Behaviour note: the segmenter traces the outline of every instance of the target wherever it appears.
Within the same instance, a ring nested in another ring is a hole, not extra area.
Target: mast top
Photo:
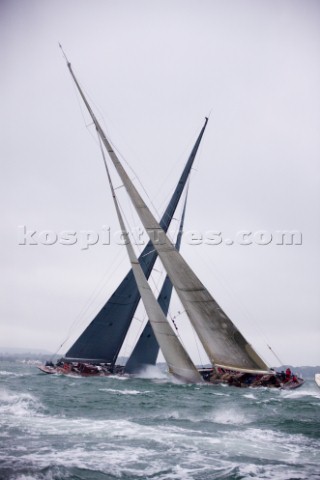
[[[61,44],[60,43],[59,41],[59,46],[66,61],[68,67],[72,66],[71,65],[71,64],[66,55]]]

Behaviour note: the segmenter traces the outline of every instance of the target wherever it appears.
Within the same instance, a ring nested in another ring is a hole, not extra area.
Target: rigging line
[[[125,224],[122,218],[121,217],[121,208],[118,202],[118,200],[114,191],[111,178],[110,175],[106,160],[102,146],[101,140],[100,137],[98,130],[97,131],[98,137],[99,139],[100,147],[103,159],[108,177],[110,186],[112,191],[112,193],[115,203],[115,205],[118,210],[119,220],[120,220],[122,231],[125,227]],[[182,340],[181,343],[183,343]]]
[[[94,105],[99,114],[102,119],[105,126],[107,128],[104,116],[105,112],[100,108],[99,107],[97,103],[95,102],[93,97],[89,92],[87,88],[83,86],[82,87],[80,83],[79,84],[83,92],[85,92],[88,99],[89,98],[90,99],[90,103]],[[61,44],[59,42],[59,46],[62,52],[62,54],[68,66],[70,65],[70,63],[63,49]]]
[[[68,330],[67,336],[58,349],[55,354],[56,354],[69,339],[71,335],[71,330],[77,327],[77,328],[87,320],[84,316],[92,306],[95,300],[101,292],[111,280],[110,270],[108,270],[109,276],[107,282],[105,279],[107,275],[107,270],[97,284],[87,301],[76,316]],[[120,259],[120,263],[114,269],[112,273],[114,273],[124,261],[126,257],[124,254]],[[113,261],[113,264],[118,259],[119,253]],[[95,138],[95,143],[99,143],[96,140]],[[99,286],[100,282],[102,284]]]
[[[81,316],[88,311],[87,310],[93,305],[93,303],[98,296],[105,287],[110,283],[113,273],[115,273],[118,269],[125,259],[125,255],[124,257],[120,259],[119,265],[112,270],[113,271],[108,270],[97,283],[96,287],[93,290],[93,291],[88,300],[87,305],[85,305],[84,311],[80,312],[79,316]],[[106,279],[107,275],[107,273],[109,278]],[[85,319],[80,320],[84,322]],[[106,302],[104,301],[103,305]]]
[[[88,93],[87,95],[91,101],[99,111],[103,120],[104,126],[108,129],[105,119],[104,114],[108,119],[109,123],[111,123],[116,131],[121,138],[123,143],[127,145],[134,155],[134,157],[139,158],[141,154],[133,148],[122,134],[113,118],[109,118],[109,116],[105,109],[101,107],[101,108],[95,103],[91,95]],[[126,159],[126,156],[122,155],[119,149],[115,145],[110,142],[114,148],[120,155],[123,160],[128,166],[132,172],[136,175],[137,179],[150,201],[153,207],[155,212],[159,215],[158,211],[144,187],[139,178],[135,173],[132,166],[128,162]],[[194,129],[195,133],[193,134],[196,135],[198,130]],[[185,150],[189,147],[185,147],[184,151]],[[86,92],[88,90],[82,89]],[[109,99],[108,102],[113,101]],[[159,188],[158,192],[162,190]],[[182,156],[182,153],[179,155]]]
[[[125,259],[125,254],[120,259],[118,255],[114,258],[114,262],[119,259],[120,260],[119,264],[115,267],[113,269],[110,274],[110,269],[105,271],[104,273],[93,289],[89,297],[75,317],[67,332],[67,335],[65,339],[62,343],[57,351],[58,352],[63,345],[70,339],[71,335],[71,330],[78,328],[86,322],[87,322],[87,318],[85,316],[93,305],[95,301],[104,288],[107,288],[107,285],[111,282],[112,278],[114,272],[116,272]],[[99,307],[96,304],[95,309],[100,310],[105,303],[105,302]],[[108,273],[108,279],[106,277]]]
[[[125,155],[123,155],[119,148],[113,141],[109,140],[109,142],[112,146],[115,152],[119,153],[118,154],[128,167],[131,171],[133,175],[132,181],[137,180],[149,200],[151,205],[159,218],[159,213],[150,196],[148,192],[145,188],[138,175],[132,166],[127,160]],[[90,101],[96,108],[100,113],[105,129],[108,134],[108,129],[103,113],[105,113],[94,101],[92,97],[85,88],[80,87],[86,94]],[[137,158],[139,158],[139,154],[134,151],[134,150],[128,143],[121,135],[123,142],[128,145],[130,150],[132,150]],[[120,132],[113,121],[110,118],[109,120],[114,126],[119,134]]]
[[[90,100],[90,104],[94,106],[96,111],[98,111],[100,118],[99,117],[100,122],[104,123],[104,125],[107,131],[108,131],[108,129],[104,115],[105,113],[94,100],[93,95],[90,94],[87,88],[82,86],[83,85],[79,83],[80,86],[83,92],[85,93],[87,99],[88,98]]]
[[[138,181],[149,200],[156,213],[158,214],[157,210],[150,197],[148,193],[144,187],[137,174],[133,168],[122,154],[117,146],[113,142],[109,140],[109,142],[122,159],[127,165],[132,172],[134,176]],[[94,125],[94,121],[87,124],[82,108],[82,101],[80,103],[79,92],[75,84],[73,84],[73,88],[75,89],[77,102],[79,106],[84,125],[92,137],[95,141],[97,143],[96,139],[89,129],[90,126]],[[90,100],[94,104],[96,108],[100,113],[103,119],[104,120],[104,118],[99,108],[88,93],[86,89],[79,84]],[[65,53],[62,48],[61,44],[59,43],[62,53],[68,64],[68,60]],[[106,125],[105,121],[104,122],[105,126],[107,133],[108,129]]]
[[[181,147],[180,153],[174,158],[178,158],[172,164],[171,168],[168,172],[163,182],[159,187],[155,194],[154,199],[156,199],[163,189],[163,185],[167,184],[168,179],[172,177],[174,171],[178,169],[178,167],[180,171],[181,164],[185,162],[185,157],[189,158],[194,147],[195,146],[194,141],[188,141],[182,149]],[[192,132],[190,135],[190,139],[192,135],[192,139],[198,135],[199,135],[199,127],[196,129],[192,129],[193,134]],[[169,190],[173,192],[174,189]],[[197,157],[197,152],[196,155]]]
[[[189,191],[190,179],[190,175],[189,175],[185,188],[184,197],[185,197],[183,202],[180,202],[182,206],[181,209],[179,225],[179,229],[175,232],[176,239],[175,244],[177,243],[177,239],[180,232],[181,232],[181,236],[183,234],[184,224],[184,218],[188,196]],[[167,315],[170,319],[174,326],[176,331],[178,332],[178,336],[181,340],[180,333],[176,325],[173,317],[171,311],[170,305],[169,303],[168,309],[168,313]],[[161,262],[159,258],[160,264]]]
[[[134,339],[132,340],[130,344],[129,343],[129,331],[128,333],[125,340],[126,345],[124,345],[126,351],[128,350],[130,345],[131,345],[131,353],[132,353],[140,337],[143,332],[146,325],[149,320],[148,316],[140,299],[140,304],[143,308],[143,317],[141,321],[139,321],[140,323],[136,334]],[[159,285],[160,283],[162,279],[163,278],[159,277],[156,283],[155,288],[156,286],[156,291],[160,292]],[[149,278],[152,278],[154,283],[156,281],[153,279],[151,274]],[[147,317],[147,322],[145,322],[145,321]]]
[[[132,228],[131,227],[130,231],[135,243],[134,243],[139,253],[139,255],[141,255],[143,250],[144,250],[145,245],[144,243],[140,244],[136,239],[134,235],[134,229]],[[125,214],[123,207],[121,205],[121,210],[125,219],[127,225],[130,229],[131,224]],[[133,216],[134,210],[130,201],[129,202],[129,207],[132,218],[132,223],[136,222],[135,221]],[[170,239],[171,243],[174,243],[171,232],[168,229],[167,234],[168,238]],[[142,258],[147,257],[145,256],[149,255],[155,251],[155,249],[151,249],[153,250],[149,252],[145,254],[144,254]],[[148,239],[146,243],[149,243]],[[118,201],[118,202],[120,206],[120,202]],[[168,218],[170,218],[169,215]],[[188,181],[189,183],[189,178]],[[127,197],[128,199],[128,194]]]
[[[131,171],[133,176],[133,178],[131,178],[132,181],[137,180],[137,181],[140,185],[145,193],[154,211],[158,217],[160,219],[160,215],[158,210],[154,204],[150,196],[141,181],[137,173],[136,172],[123,155],[117,146],[110,140],[109,141],[109,142],[112,146],[114,150],[121,158],[126,164]],[[122,186],[124,185],[119,185],[121,186],[114,188],[116,189],[124,187]],[[89,134],[93,136],[89,129],[88,127]],[[95,141],[97,143],[96,138]]]
[[[99,142],[99,144],[103,159],[104,163],[107,173],[108,177],[110,180],[111,182],[111,179],[105,156],[101,140],[98,130],[97,129],[97,134]],[[118,205],[118,207],[120,210],[125,222],[129,227],[130,225],[130,224],[127,219],[126,216],[125,212],[119,201],[118,195],[117,197],[115,194],[115,193],[113,185],[112,184],[112,189]],[[128,236],[129,235],[129,231],[128,228],[126,232]]]
[[[175,320],[176,316],[173,316],[172,310],[170,306],[171,302],[171,298],[170,301],[168,308],[167,314],[166,316],[168,321],[170,320],[173,326],[173,330],[176,331],[176,336],[180,339],[182,344],[183,344],[182,338],[181,337],[180,332],[175,322]],[[163,278],[163,273],[162,275],[158,281],[159,282],[156,282],[152,274],[150,276],[150,280],[153,284],[157,296],[159,296],[160,292],[159,284],[161,279]],[[162,284],[162,286],[165,280],[166,280],[167,274],[165,273],[165,277]],[[163,272],[165,272],[165,269],[163,267]],[[180,314],[184,312],[180,312]],[[159,262],[161,263],[160,259]]]
[[[137,242],[135,236],[134,238],[133,230],[129,221],[128,220],[127,216],[124,209],[119,200],[119,198],[117,195],[117,202],[120,209],[123,217],[128,228],[127,229],[128,236],[131,232],[131,236],[133,237],[134,243],[133,243],[136,247],[140,255],[142,251],[144,246],[145,245],[139,245],[141,244]],[[130,201],[129,204],[130,206]]]
[[[93,97],[88,91],[86,88],[81,87],[83,91],[86,95],[92,105],[94,105],[95,109],[99,112],[101,118],[100,119],[101,123],[103,123],[105,128],[108,133],[108,129],[109,131],[107,124],[105,116],[108,120],[109,121],[107,122],[112,124],[113,128],[121,138],[122,142],[126,144],[136,157],[139,157],[139,155],[135,150],[129,143],[126,138],[122,136],[122,134],[113,118],[109,117],[109,115],[105,109],[101,107],[94,101]],[[121,156],[124,161],[125,161],[125,159],[123,155],[122,156],[118,149],[117,151]],[[112,99],[109,98],[108,101],[109,104],[112,103]],[[128,165],[131,170],[133,168]],[[115,149],[116,149],[115,145],[113,145]]]
[[[96,144],[97,144],[97,141],[95,137],[92,133],[90,127],[94,125],[94,122],[87,123],[84,111],[83,110],[83,106],[82,108],[83,103],[80,101],[79,92],[75,84],[72,82],[74,90],[76,91],[75,95],[78,106],[83,120],[83,123],[86,129]],[[88,111],[86,110],[85,110],[86,113]]]
[[[172,197],[172,195],[175,190],[175,189],[173,186],[169,191],[164,198],[161,203],[161,207],[160,208],[168,203],[167,200]],[[158,193],[155,194],[155,199],[159,192],[163,190],[163,184],[167,182],[168,178],[172,174],[168,175],[167,176],[161,186],[158,190]],[[181,161],[181,159],[177,164],[175,167],[172,167],[171,172],[176,168],[178,167],[178,163],[179,163],[180,166]],[[188,178],[188,184],[190,183],[191,173],[191,171],[190,172]],[[180,221],[177,218],[173,217],[171,221],[172,224],[172,220],[176,221]],[[168,214],[166,218],[170,218]],[[191,170],[194,170],[194,169],[192,166]],[[165,212],[165,207],[164,210],[163,215]],[[199,146],[198,149],[199,151]]]
[[[82,109],[82,103],[80,101],[79,94],[77,88],[75,84],[73,84],[73,88],[76,92],[76,95],[75,95],[78,106],[80,110],[81,115],[83,120],[83,123],[87,130],[89,130],[84,113]]]
[[[77,328],[87,320],[84,316],[87,312],[91,306],[93,306],[94,302],[103,289],[111,282],[112,273],[116,272],[127,256],[123,255],[121,259],[120,256],[119,251],[116,256],[113,260],[113,264],[120,259],[119,264],[115,267],[110,266],[104,273],[94,288],[87,301],[76,315],[74,319],[67,332],[67,336],[58,349],[55,353],[56,355],[62,347],[69,339],[71,335],[71,330]],[[114,268],[113,269],[110,275],[110,268]],[[106,281],[107,273],[109,277]]]
[[[124,155],[120,152],[119,148],[110,142],[114,148],[121,157],[124,162],[125,162],[136,177],[141,186],[143,190],[146,194],[150,201],[152,206],[153,207],[155,212],[159,215],[158,211],[145,188],[143,184],[140,180],[138,175],[135,172],[133,168],[128,162],[125,155]],[[122,137],[122,134],[113,120],[114,119],[110,119],[110,121],[114,126],[115,130],[117,130],[118,134],[120,134],[122,140],[124,144],[126,144],[133,153],[136,158],[140,158],[140,154],[137,152],[135,150],[128,142],[126,138]],[[162,187],[159,187],[158,192],[156,195],[161,191]],[[171,175],[168,174],[166,178],[167,178]],[[98,109],[101,111],[102,113],[102,109]],[[171,168],[175,168],[174,166]]]
[[[118,198],[117,197],[117,201],[120,209],[127,225],[130,225],[130,223],[127,218],[125,214],[124,210]],[[151,280],[155,286],[156,287],[156,291],[159,291],[157,282],[155,280],[152,274],[151,277],[150,275]],[[100,149],[102,149],[102,147],[100,137],[99,135],[98,137],[100,144]],[[160,283],[161,278],[159,278],[158,281]],[[125,349],[127,350],[127,345],[125,345]],[[138,250],[139,248],[139,243],[138,245]],[[146,317],[146,314],[145,315]]]
[[[137,173],[136,172],[126,159],[124,155],[121,152],[119,148],[113,141],[109,140],[109,142],[112,146],[114,150],[115,151],[116,151],[121,158],[126,164],[131,171],[134,176],[134,178],[130,180],[134,181],[136,179],[142,188],[150,202],[152,206],[156,212],[158,214],[157,210],[151,199],[151,198],[148,193],[141,181]],[[78,94],[77,97],[79,102],[79,93],[77,89]],[[106,130],[108,131],[108,129],[106,126]],[[92,124],[93,123],[89,124],[92,125]]]
[[[200,342],[199,338],[196,333],[192,324],[189,322],[190,323],[192,332],[193,332],[194,340],[196,346],[199,359],[200,363],[201,366],[204,367],[204,364],[199,347],[199,342]]]
[[[158,216],[159,219],[160,217],[158,210],[154,204],[149,194],[144,186],[141,181],[140,178],[136,172],[133,168],[128,162],[117,146],[111,141],[109,139],[109,141],[113,148],[118,154],[128,167],[134,175],[134,179],[132,181],[136,179],[139,184],[147,197],[157,216]]]
[[[121,153],[120,151],[113,142],[109,141],[113,148],[121,157],[126,164],[134,174],[148,198],[154,210],[157,214],[159,216],[158,212],[151,199],[148,193],[144,187],[138,176],[126,159]],[[61,44],[59,42],[59,46],[66,61],[68,67],[69,69],[71,65],[63,49]],[[82,88],[79,84],[79,88],[81,88],[85,93],[87,89]],[[93,100],[91,98],[91,101],[95,104]],[[97,109],[99,110],[98,106]],[[77,97],[78,99],[78,94]]]
[[[141,181],[138,175],[123,155],[117,146],[113,142],[109,140],[109,141],[113,148],[119,155],[126,164],[133,174],[134,175],[133,182],[136,178],[146,195],[152,207],[158,218],[161,218],[158,210],[154,204],[150,196]],[[76,94],[77,102],[79,106],[84,125],[91,136],[94,140],[97,145],[96,137],[92,133],[89,127],[94,125],[94,121],[87,124],[82,108],[82,103],[79,98],[79,93],[77,88],[74,84],[74,89],[76,90]],[[59,45],[66,60],[67,58],[60,44]],[[124,185],[119,186],[115,188],[120,188]],[[92,103],[96,104],[95,103],[91,98]],[[83,89],[85,92],[87,90]],[[98,110],[100,109],[96,106]],[[106,128],[107,132],[109,130]]]
[[[253,321],[253,319],[249,312],[233,290],[231,286],[228,285],[228,282],[219,269],[215,263],[211,260],[215,267],[216,271],[212,269],[209,263],[209,269],[230,298],[239,306],[241,311],[242,309],[242,314],[245,319],[249,320],[252,326],[255,326],[256,332],[260,334],[260,336],[264,337],[265,342],[268,343],[261,329],[257,323]],[[266,362],[264,356],[260,351],[259,355],[266,364],[270,362]],[[200,255],[201,260],[204,261],[204,260],[201,254]],[[220,276],[222,278],[218,278],[217,271]],[[247,342],[251,345],[251,341]],[[208,265],[207,261],[206,263],[207,267]]]
[[[219,268],[216,264],[211,257],[210,262],[202,257],[201,251],[198,250],[198,255],[201,260],[214,276],[230,298],[241,308],[243,317],[247,319],[255,328],[257,333],[263,338],[266,345],[270,343],[262,329],[260,324],[259,324],[253,320],[252,315],[244,304],[236,294],[232,287],[228,285],[228,282],[221,272]],[[271,349],[270,350],[275,356],[275,352]],[[263,356],[259,353],[259,354],[263,360]],[[214,265],[215,269],[212,268],[212,264]],[[279,358],[276,356],[277,360]],[[219,275],[218,277],[217,272]]]
[[[141,248],[140,250],[140,245],[145,246],[144,241],[146,240],[143,240],[141,245],[141,239],[139,235],[140,232],[142,231],[141,226],[137,226],[137,221],[140,223],[139,219],[134,217],[135,211],[133,208],[132,204],[130,201],[128,202],[131,219],[132,227],[129,222],[128,225],[131,229],[132,236],[135,244],[138,248],[139,254],[141,254],[143,249]],[[135,235],[136,230],[138,230],[137,234],[138,236],[138,241]],[[128,201],[128,195],[126,198],[127,198]]]
[[[188,176],[188,177],[185,189],[185,198],[187,198],[189,192],[189,188],[191,180],[192,171],[194,170],[196,170],[192,167]],[[197,151],[196,156],[194,159],[195,162],[196,160],[196,159],[200,153],[200,149],[202,145],[202,141],[198,147]]]
[[[110,266],[103,274],[97,283],[89,297],[75,317],[67,332],[67,336],[60,346],[56,353],[60,350],[60,349],[69,339],[71,335],[71,330],[78,328],[88,319],[84,315],[88,312],[89,308],[93,305],[98,296],[101,292],[110,282],[112,278],[113,273],[117,271],[125,259],[123,254],[121,259],[118,251],[117,256],[113,259],[112,263],[119,262],[115,267]],[[109,272],[112,267],[111,273]]]
[[[135,336],[134,340],[130,343],[128,338],[130,334],[129,331],[128,331],[122,346],[121,351],[123,349],[125,354],[130,348],[131,352],[129,356],[130,356],[138,340],[138,336],[140,339],[140,336],[142,332],[145,327],[146,323],[144,323],[147,316],[146,312],[147,311],[143,310],[143,317],[141,320],[139,319],[138,331]],[[138,304],[141,305],[141,299]],[[130,328],[131,330],[132,325],[131,323]],[[131,346],[134,345],[133,347]]]
[[[278,361],[279,361],[280,365],[284,365],[284,361],[283,363],[282,361],[279,357],[271,347],[268,343],[267,346],[269,349],[273,354]]]
[[[119,200],[118,196],[115,195],[114,187],[112,186],[113,191],[117,201],[118,206],[120,210],[126,224],[126,225],[130,227],[130,223],[127,218],[124,210]],[[104,152],[103,147],[100,136],[98,131],[97,130],[98,141],[99,139],[99,144],[103,159],[105,167],[107,171],[108,177],[110,176],[109,170],[107,164]],[[137,246],[139,251],[141,250],[140,247],[142,247],[138,244],[135,246]],[[127,229],[126,233],[129,235],[130,232],[128,228]]]

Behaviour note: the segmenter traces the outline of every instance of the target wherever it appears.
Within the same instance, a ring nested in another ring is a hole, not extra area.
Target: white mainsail
[[[111,144],[104,133],[82,91],[72,70],[70,62],[66,59],[69,70],[83,100],[96,127],[98,133],[124,185],[141,221],[149,236],[179,297],[194,328],[197,333],[210,360],[214,365],[236,370],[250,372],[269,373],[268,367],[251,346],[217,303],[181,255],[175,248],[149,209],[133,184],[119,160]]]
[[[193,383],[198,383],[203,382],[203,379],[186,351],[175,334],[163,312],[155,296],[152,291],[135,253],[129,236],[126,230],[124,222],[114,190],[111,178],[101,144],[101,150],[108,177],[111,190],[122,233],[126,246],[133,273],[135,278],[140,295],[151,324],[155,335],[167,364],[170,373],[174,376],[186,382]]]

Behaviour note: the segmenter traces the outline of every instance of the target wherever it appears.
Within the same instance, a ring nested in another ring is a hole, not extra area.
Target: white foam
[[[146,366],[140,371],[136,374],[133,376],[137,378],[148,379],[164,379],[168,380],[168,375],[164,372],[159,369],[159,367],[149,365],[151,366]]]
[[[20,377],[25,375],[9,371],[2,370],[1,372],[0,370],[0,375],[3,376],[11,376]]]
[[[37,477],[29,475],[19,474],[18,476],[10,477],[10,480],[37,480],[39,479],[38,475]]]
[[[35,397],[30,394],[26,393],[21,393],[17,394],[1,388],[0,393],[0,414],[7,414],[17,416],[31,416],[36,414],[40,416],[43,407],[39,401]]]
[[[174,420],[178,420],[182,419],[181,414],[176,410],[174,411],[164,413],[159,416],[158,415],[155,417],[154,418],[164,419],[167,420],[173,419]],[[182,418],[185,419],[186,419],[186,417]],[[188,415],[188,419],[190,419]]]
[[[300,387],[299,389],[289,390],[281,390],[281,396],[286,398],[289,399],[301,398],[303,397],[310,396],[315,398],[320,399],[320,390],[318,387],[314,386],[314,387],[309,386],[307,387]]]
[[[44,472],[37,474],[33,474],[32,476],[28,474],[27,475],[23,474],[14,474],[16,475],[10,477],[8,480],[56,480],[56,476],[53,472],[49,471],[44,473]]]
[[[116,477],[120,477],[124,474],[130,478],[135,478],[137,474],[141,474],[141,463],[145,474],[151,476],[160,470],[165,468],[165,461],[159,459],[158,461],[148,462],[148,458],[152,458],[156,452],[145,448],[137,447],[131,447],[121,448],[119,445],[116,450],[110,445],[103,450],[92,450],[88,451],[85,447],[71,448],[60,451],[58,456],[55,452],[37,453],[33,453],[20,458],[25,464],[29,464],[38,469],[42,469],[50,467],[62,467],[65,469],[76,468],[102,472]],[[24,480],[22,476],[21,480]]]
[[[254,464],[248,464],[239,466],[239,471],[241,478],[248,479],[254,478],[259,479],[267,479],[288,480],[289,477],[292,480],[297,479],[308,478],[308,476],[301,476],[301,472],[294,472],[289,466],[285,465],[279,465],[269,464],[261,466]]]
[[[244,413],[238,409],[226,408],[222,410],[215,411],[212,416],[208,416],[216,423],[224,424],[241,425],[250,423],[253,421],[248,415]]]
[[[309,478],[306,476],[294,476],[295,465],[303,465],[303,454],[301,457],[301,448],[308,452],[304,437],[255,428],[242,428],[224,432],[220,430],[216,433],[174,425],[161,425],[161,421],[151,426],[127,420],[93,420],[89,418],[37,417],[31,420],[26,418],[32,428],[33,439],[38,432],[40,442],[43,434],[61,436],[62,443],[69,437],[71,443],[63,443],[63,450],[56,451],[52,445],[40,447],[36,453],[21,452],[18,460],[24,467],[30,465],[30,471],[54,467],[66,469],[73,468],[89,469],[91,473],[99,471],[107,475],[123,478],[148,478],[152,477],[163,480],[191,480],[197,478],[230,478],[237,475],[242,478],[285,479],[284,471],[290,472],[290,478]],[[239,409],[233,411],[229,409],[228,415],[232,415],[232,422],[229,417],[222,419],[224,424],[234,423],[236,414],[238,414],[237,422],[241,421],[243,414]],[[173,410],[167,413],[168,418],[180,418],[180,411]],[[242,454],[247,460],[243,464],[235,463]],[[9,480],[31,480],[20,476]],[[32,480],[44,480],[42,472],[40,477],[35,476]],[[261,459],[264,464],[255,465],[256,459]],[[226,454],[231,460],[226,460]]]
[[[120,421],[113,420],[93,422],[88,419],[81,419],[65,422],[69,425],[63,428],[62,422],[56,422],[55,431],[48,431],[49,434],[58,433],[65,438],[66,430],[71,438],[77,438],[77,434],[81,436],[81,445],[66,446],[59,452],[45,447],[35,452],[19,456],[19,462],[24,465],[32,465],[33,469],[39,469],[52,466],[61,466],[66,469],[74,467],[93,470],[120,477],[138,478],[143,471],[144,478],[166,471],[171,473],[171,468],[176,467],[177,463],[174,459],[180,459],[183,452],[189,453],[182,463],[194,464],[195,457],[198,453],[200,444],[203,452],[219,441],[203,434],[204,433],[177,427],[147,426],[124,420]],[[88,434],[90,430],[94,435],[94,442],[88,442]],[[201,454],[201,465],[205,465],[205,460]],[[171,478],[185,478],[183,476]],[[168,458],[168,445],[170,453]],[[173,465],[169,466],[172,460]]]
[[[121,381],[124,381],[129,379],[129,377],[124,375],[111,375],[107,377],[104,378],[106,378],[113,379]]]
[[[241,455],[247,456],[255,458],[258,457],[263,460],[281,462],[288,464],[298,465],[311,464],[313,458],[317,458],[317,453],[319,446],[319,442],[315,442],[312,446],[308,438],[301,434],[289,434],[276,431],[254,428],[230,432],[226,432],[224,442],[226,443],[228,450],[235,450]]]
[[[144,391],[134,390],[130,390],[126,389],[122,390],[109,388],[102,388],[98,390],[100,391],[109,392],[114,394],[127,395],[133,395],[146,394],[151,392],[148,390]]]
[[[257,398],[254,394],[250,393],[248,394],[244,394],[243,397],[251,399],[255,399]]]

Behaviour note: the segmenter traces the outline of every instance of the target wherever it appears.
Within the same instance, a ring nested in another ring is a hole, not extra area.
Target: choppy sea
[[[41,374],[33,365],[1,362],[0,367],[0,480],[81,480],[142,479],[167,480],[254,479],[320,479],[320,390],[311,379],[300,389],[289,391],[262,389],[241,389],[225,386],[199,386],[174,383],[157,369],[151,369],[141,378],[110,377],[100,378],[81,378]]]

